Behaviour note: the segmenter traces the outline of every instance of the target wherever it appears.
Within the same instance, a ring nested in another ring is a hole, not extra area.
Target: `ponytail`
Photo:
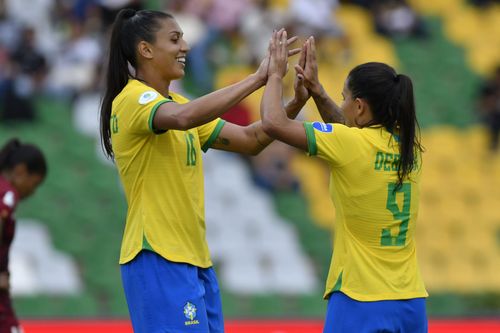
[[[130,9],[122,9],[118,14],[113,24],[109,46],[106,76],[106,87],[100,110],[100,120],[101,142],[105,154],[110,160],[114,158],[111,139],[111,126],[110,124],[113,100],[123,89],[127,84],[128,80],[133,76],[129,69],[129,65],[137,70],[137,61],[136,48],[138,43],[143,40],[152,43],[155,41],[155,34],[160,28],[159,19],[173,18],[173,16],[162,12],[145,10],[137,11]]]
[[[379,124],[383,126],[394,135],[398,137],[400,156],[398,164],[398,179],[395,190],[399,190],[403,182],[417,166],[420,153],[423,149],[420,140],[420,130],[416,115],[412,81],[408,76],[396,73],[392,67],[382,63],[371,62],[360,65],[351,70],[348,76],[347,85],[352,94],[353,99],[358,98],[365,99],[370,107],[374,120],[369,125]]]
[[[13,138],[6,143],[0,150],[0,172],[13,170],[12,169],[20,164],[26,165],[27,171],[31,174],[37,174],[43,176],[47,175],[47,166],[45,158],[43,154],[37,146],[30,144],[22,144],[17,138]]]
[[[397,111],[395,121],[399,135],[400,158],[398,168],[398,181],[396,189],[400,188],[403,182],[414,169],[418,167],[419,153],[423,151],[420,141],[420,128],[416,116],[415,106],[412,81],[409,77],[403,74],[398,74],[396,78],[396,96],[394,100],[396,103],[395,108]]]

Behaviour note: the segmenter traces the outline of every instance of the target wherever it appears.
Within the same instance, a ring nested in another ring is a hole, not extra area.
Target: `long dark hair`
[[[113,159],[114,155],[112,150],[110,121],[112,104],[113,100],[122,90],[126,85],[129,78],[133,76],[129,69],[129,63],[135,70],[137,67],[136,47],[140,41],[155,42],[155,34],[160,28],[160,20],[169,18],[173,20],[173,16],[167,13],[157,11],[145,10],[136,11],[132,9],[122,9],[118,14],[113,24],[109,47],[109,56],[106,77],[106,88],[100,111],[101,135],[101,142],[105,153],[107,157]]]
[[[37,174],[43,177],[45,177],[47,173],[47,164],[43,153],[37,146],[30,144],[22,143],[16,138],[12,138],[0,149],[0,171],[9,171],[20,164],[26,165],[27,171],[31,174]]]
[[[400,155],[398,163],[398,182],[395,190],[400,188],[403,182],[417,165],[419,156],[423,149],[420,140],[420,130],[416,115],[412,80],[404,74],[397,74],[393,68],[383,63],[369,62],[358,66],[352,69],[348,76],[347,85],[352,94],[353,99],[358,98],[364,99],[370,107],[375,121],[367,125],[379,124],[383,126],[394,135],[398,136]]]

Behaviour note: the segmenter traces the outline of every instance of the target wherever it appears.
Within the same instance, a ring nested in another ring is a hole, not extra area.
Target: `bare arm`
[[[301,149],[307,151],[307,140],[305,130],[302,123],[288,118],[286,113],[282,105],[282,98],[283,84],[282,79],[286,72],[287,58],[284,42],[286,39],[286,32],[280,33],[274,32],[271,44],[271,55],[269,67],[268,79],[261,103],[261,116],[264,130],[267,135],[283,142]]]
[[[153,122],[155,129],[167,130],[170,129],[185,130],[199,126],[209,122],[217,118],[239,102],[244,98],[256,90],[263,86],[262,77],[256,74],[253,74],[239,82],[208,94],[184,104],[170,103],[165,103],[161,105],[155,115]]]
[[[267,78],[267,72],[269,61],[269,56],[266,56],[255,73],[236,83],[208,94],[185,104],[165,103],[160,106],[154,117],[153,122],[155,129],[164,130],[172,129],[185,130],[205,124],[217,118],[250,94],[264,85]],[[286,47],[295,41],[298,37],[292,37],[286,41]],[[296,54],[301,51],[297,49],[287,51],[291,55]]]
[[[315,41],[313,37],[310,37],[305,43],[305,50],[306,56],[305,67],[299,63],[295,68],[297,75],[303,77],[304,81],[304,85],[308,90],[313,98],[320,114],[324,122],[331,123],[344,123],[344,118],[340,109],[337,105],[328,95],[319,81],[318,74],[318,67],[316,57]]]
[[[211,148],[234,152],[250,155],[257,155],[273,141],[274,139],[266,134],[263,128],[262,121],[258,121],[246,126],[240,126],[230,123],[226,123],[222,129],[218,137],[213,144]],[[296,117],[304,105],[305,101],[303,102],[292,99],[286,106],[284,111],[288,118],[292,119]]]
[[[257,155],[275,139],[265,134],[261,120],[244,127],[229,123],[224,126],[215,142],[212,146],[212,148],[252,155]],[[292,119],[296,117],[307,101],[309,97],[309,93],[303,84],[303,80],[296,76],[294,86],[295,94],[294,99],[288,102],[284,109],[287,118]],[[299,63],[305,63],[304,47],[303,46]],[[287,56],[291,56],[290,51]],[[290,40],[287,43],[288,46]]]
[[[321,85],[321,89],[319,94],[312,94],[313,99],[324,122],[329,123],[344,123],[344,118],[340,109],[336,103],[330,98]]]

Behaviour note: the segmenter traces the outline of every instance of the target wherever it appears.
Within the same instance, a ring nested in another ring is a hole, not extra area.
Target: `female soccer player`
[[[242,127],[222,121],[219,116],[266,83],[269,57],[265,58],[255,73],[237,83],[191,101],[169,90],[170,82],[184,76],[188,46],[183,38],[183,32],[173,17],[163,12],[124,9],[116,17],[111,36],[106,91],[101,109],[101,137],[106,154],[115,160],[128,204],[128,210],[120,257],[122,281],[135,333],[176,332],[224,332],[219,290],[205,237],[203,174],[201,152],[213,148],[249,154],[257,154],[273,140],[263,132],[261,122]],[[294,118],[306,100],[294,100],[286,108],[290,116]],[[291,55],[301,51],[296,49],[289,51]],[[288,45],[296,39],[290,38]]]
[[[20,143],[18,139],[12,139],[0,149],[0,333],[20,333],[21,329],[11,303],[8,264],[10,246],[14,237],[15,225],[14,212],[19,201],[31,196],[44,179],[47,172],[47,166],[43,153],[34,145]]]
[[[297,71],[321,113],[330,123],[303,123],[287,118],[281,105],[282,79],[286,72],[287,56],[284,44],[286,32],[273,33],[268,79],[261,105],[261,113],[264,129],[268,135],[326,160],[331,168],[330,191],[337,213],[333,255],[324,298],[329,299],[324,332],[427,332],[425,301],[427,294],[417,264],[414,234],[418,208],[422,148],[419,142],[418,125],[415,112],[412,83],[409,77],[395,72],[393,68],[381,63],[366,63],[353,68],[347,77],[342,93],[344,100],[340,108],[327,96],[317,79],[317,67],[314,57],[314,41],[311,37],[306,43],[306,67]]]

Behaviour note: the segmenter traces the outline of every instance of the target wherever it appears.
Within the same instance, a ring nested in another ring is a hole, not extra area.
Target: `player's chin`
[[[175,80],[182,79],[185,75],[185,73],[184,69],[180,69],[176,70],[173,74],[173,80]]]

